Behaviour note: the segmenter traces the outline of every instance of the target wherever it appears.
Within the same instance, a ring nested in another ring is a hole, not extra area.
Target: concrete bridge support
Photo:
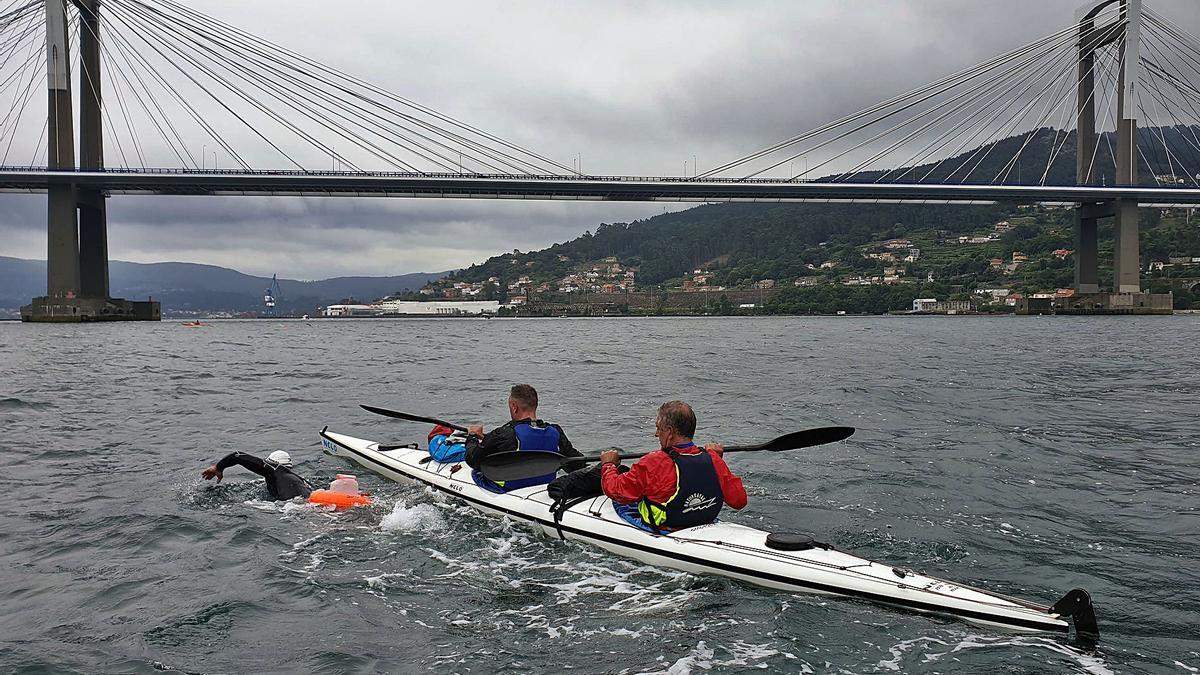
[[[46,15],[48,83],[48,169],[71,170],[75,169],[69,47],[66,9],[63,0],[46,0]],[[79,249],[74,188],[69,184],[55,184],[48,189],[48,244],[47,287],[48,297],[54,301],[74,299],[79,292]]]
[[[1116,42],[1120,56],[1117,99],[1116,131],[1115,184],[1125,186],[1138,185],[1136,94],[1138,75],[1142,0],[1102,0],[1084,6],[1078,16],[1077,118],[1077,184],[1092,185],[1101,183],[1101,175],[1094,165],[1098,140],[1096,128],[1096,100],[1100,98],[1095,89],[1096,50]],[[1059,309],[1068,313],[1162,313],[1170,308],[1170,296],[1150,297],[1140,292],[1139,208],[1136,200],[1118,200],[1114,202],[1079,204],[1076,214],[1075,298]],[[1114,218],[1114,275],[1111,294],[1102,293],[1099,281],[1098,232],[1099,219]],[[1103,25],[1096,26],[1097,17],[1104,9],[1115,4],[1119,5],[1117,16]]]
[[[102,170],[104,166],[102,124],[102,79],[100,69],[100,43],[99,0],[76,0],[80,13],[79,41],[81,53],[79,164],[81,170]],[[79,212],[80,278],[81,296],[89,298],[109,298],[107,226],[104,194],[100,190],[78,187],[76,200]]]
[[[40,322],[72,322],[126,320],[159,320],[159,303],[153,301],[137,302],[110,297],[105,196],[102,190],[74,185],[66,181],[51,184],[48,191],[47,295],[35,299],[21,310],[22,320]],[[74,171],[76,166],[73,130],[69,43],[67,25],[67,1],[79,8],[81,64],[80,96],[79,170],[103,170],[102,115],[102,80],[100,50],[99,0],[46,0],[47,61],[48,69],[48,167],[52,170]]]

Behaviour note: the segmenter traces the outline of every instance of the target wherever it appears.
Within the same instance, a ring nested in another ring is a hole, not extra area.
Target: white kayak
[[[569,508],[556,521],[545,486],[535,486],[500,494],[478,487],[465,463],[444,464],[432,461],[427,452],[412,445],[398,448],[325,430],[320,432],[325,453],[349,460],[373,472],[402,483],[420,483],[457,498],[478,510],[527,522],[552,537],[586,542],[622,556],[650,564],[700,574],[714,574],[777,590],[838,595],[964,619],[971,622],[1021,631],[1067,632],[1073,620],[1078,637],[1093,641],[1099,636],[1089,594],[1080,588],[1071,591],[1050,607],[916,573],[907,569],[867,560],[799,535],[775,534],[729,522],[719,522],[661,535],[632,527],[615,512],[611,500],[603,497],[590,498]]]

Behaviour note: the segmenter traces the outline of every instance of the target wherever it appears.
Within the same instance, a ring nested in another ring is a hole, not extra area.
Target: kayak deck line
[[[1030,631],[1069,632],[1068,619],[1073,619],[1078,637],[1093,640],[1099,636],[1089,595],[1080,588],[1072,591],[1050,607],[864,559],[832,548],[826,557],[845,558],[846,565],[767,548],[749,537],[769,534],[746,526],[721,522],[687,529],[690,537],[676,533],[658,535],[631,527],[613,513],[605,517],[604,508],[612,509],[609,501],[601,496],[568,509],[566,513],[583,523],[571,524],[504,505],[549,511],[545,486],[500,494],[486,493],[469,479],[469,473],[454,477],[453,465],[430,462],[425,451],[408,447],[379,451],[379,443],[328,432],[326,427],[319,432],[327,454],[343,457],[392,480],[420,483],[467,502],[471,507],[534,524],[548,534],[592,543],[619,555],[690,572],[713,573],[773,589],[812,592],[857,598],[927,613],[949,615],[984,624]],[[730,539],[747,538],[747,543],[697,537],[701,532],[714,530],[724,531]],[[806,573],[810,579],[781,573],[768,567],[787,567],[782,571]],[[410,455],[404,459],[389,452]],[[670,547],[686,547],[692,550],[677,550]]]

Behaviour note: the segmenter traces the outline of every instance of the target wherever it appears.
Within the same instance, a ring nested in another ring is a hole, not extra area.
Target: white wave
[[[398,502],[394,506],[392,511],[382,519],[380,525],[383,530],[391,532],[412,533],[445,530],[446,522],[440,510],[434,505],[427,503],[421,503],[409,506],[402,502]]]
[[[907,653],[915,647],[923,646],[928,650],[921,652],[922,663],[935,661],[944,656],[974,649],[990,649],[1014,647],[1023,648],[1043,649],[1068,658],[1072,661],[1084,672],[1094,675],[1114,675],[1114,671],[1109,668],[1101,658],[1072,648],[1054,639],[1034,636],[996,636],[968,635],[952,646],[947,641],[930,637],[923,637],[903,641],[889,648],[892,658],[878,663],[878,668],[900,672],[909,670],[902,661]],[[937,651],[935,645],[950,648],[944,651]]]
[[[700,641],[690,653],[671,664],[667,669],[659,671],[646,671],[639,675],[690,675],[696,667],[708,670],[714,665],[711,660],[714,655],[714,651],[706,646],[705,641]]]
[[[696,669],[708,671],[717,668],[743,667],[759,669],[769,667],[764,661],[773,657],[781,656],[790,660],[800,660],[793,654],[779,651],[767,645],[759,645],[738,641],[730,645],[722,645],[715,648],[708,647],[705,641],[700,641],[688,654],[672,663],[665,670],[647,671],[638,671],[640,675],[689,675]],[[788,667],[789,672],[797,672],[807,674],[815,672],[809,664],[802,662]],[[717,656],[718,650],[729,655]]]

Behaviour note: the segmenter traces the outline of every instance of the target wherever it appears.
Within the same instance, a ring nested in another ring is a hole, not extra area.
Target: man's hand
[[[723,457],[724,450],[723,445],[716,443],[710,443],[704,446],[706,450],[715,453],[719,457]]]
[[[482,439],[485,435],[483,427],[484,426],[476,424],[478,425],[468,425],[468,435],[474,435]]]
[[[218,485],[223,478],[223,472],[215,465],[213,465],[203,470],[202,475],[203,479],[208,480],[216,477]]]
[[[611,463],[615,465],[620,465],[620,457],[619,452],[615,449],[604,450],[600,455],[600,463]]]

